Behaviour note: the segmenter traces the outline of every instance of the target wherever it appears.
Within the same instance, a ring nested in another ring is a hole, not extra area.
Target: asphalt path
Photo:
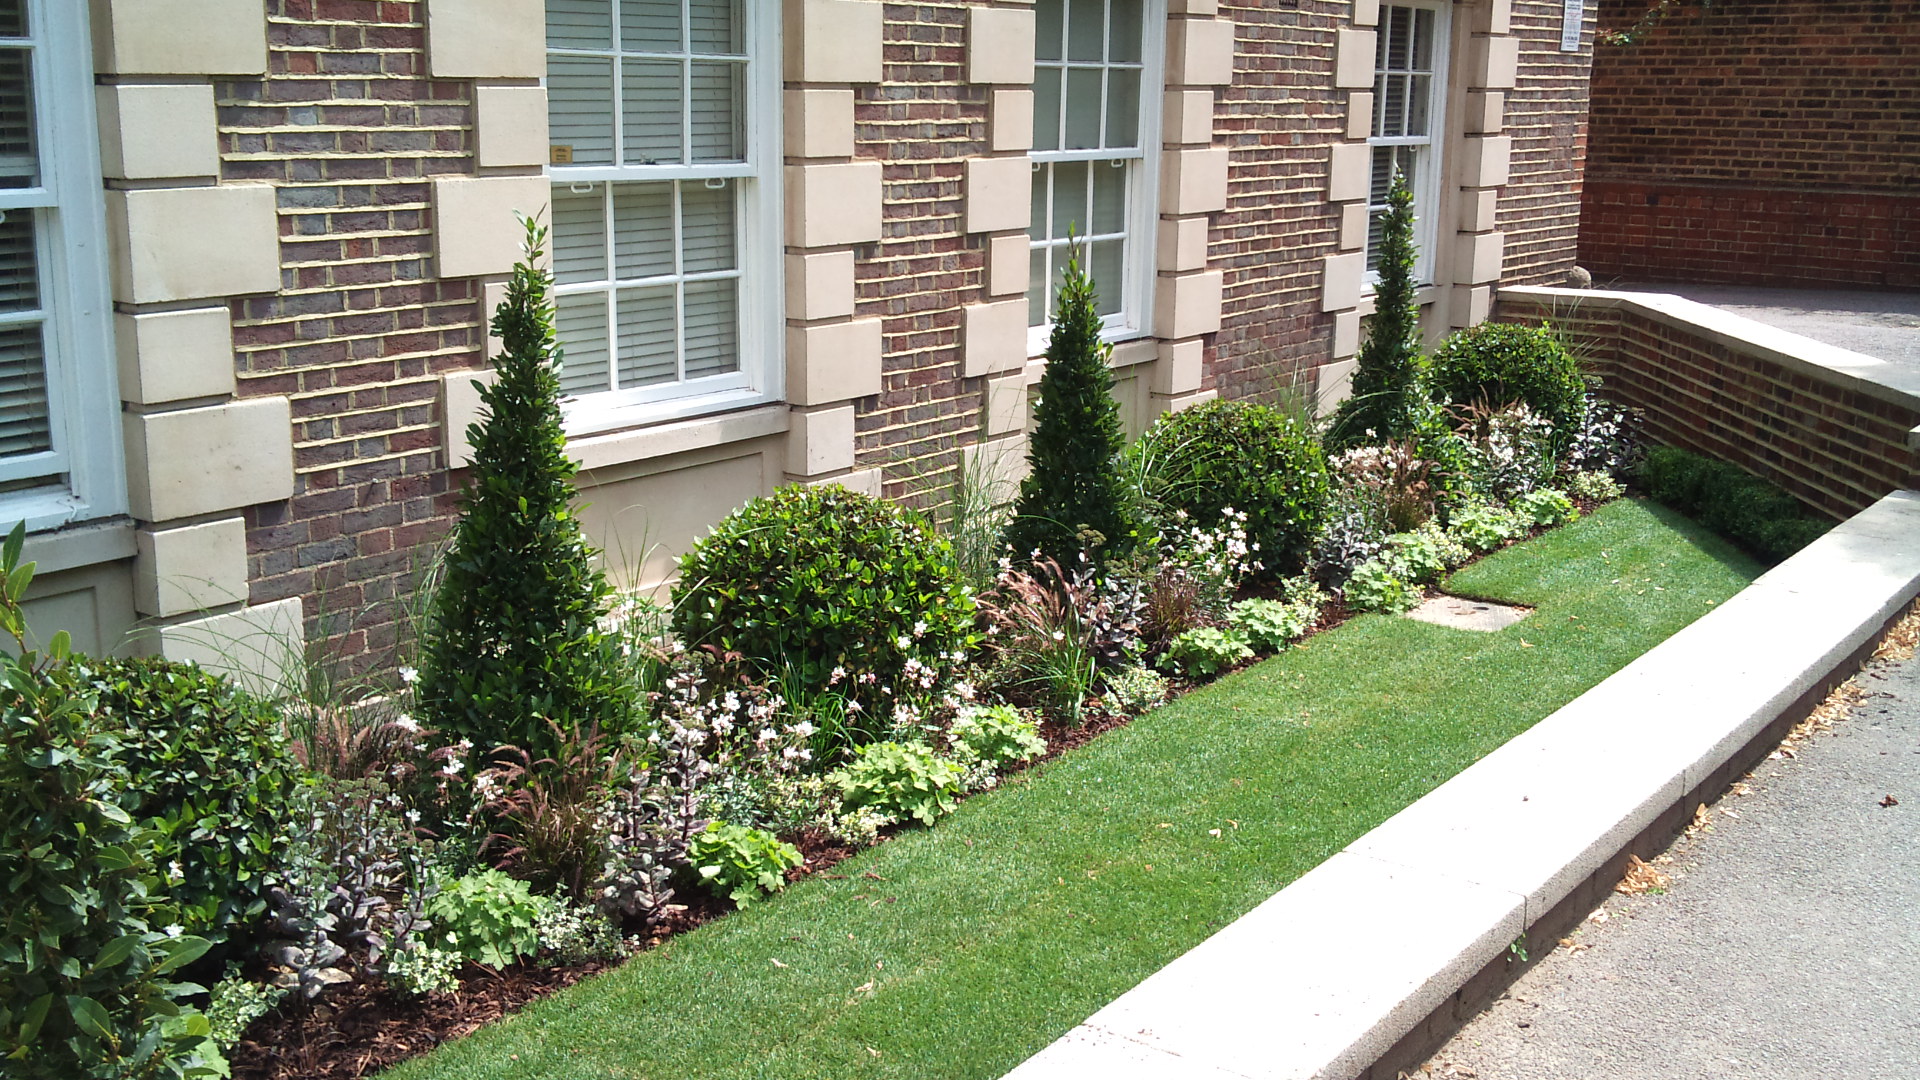
[[[1920,744],[1920,660],[1876,661],[1855,682],[1865,695],[1844,718],[1761,763],[1745,783],[1707,810],[1711,826],[1691,831],[1651,865],[1669,877],[1665,888],[1637,895],[1615,894],[1572,935],[1545,957],[1413,1076],[1422,1080],[1888,1080],[1920,1078]]]

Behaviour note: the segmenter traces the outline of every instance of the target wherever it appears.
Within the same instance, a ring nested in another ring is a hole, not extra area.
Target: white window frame
[[[1124,254],[1121,305],[1116,313],[1103,317],[1101,340],[1115,342],[1150,336],[1156,271],[1162,119],[1164,96],[1167,11],[1166,0],[1143,0],[1138,130],[1139,154],[1117,155],[1109,149],[1033,151],[1029,154],[1035,174],[1056,163],[1129,161],[1127,184],[1128,213],[1123,234]],[[1053,326],[1049,309],[1038,324],[1029,327],[1028,356],[1044,354]],[[1030,251],[1049,244],[1047,217],[1052,199],[1046,210],[1036,209],[1030,228]],[[1100,3],[1106,12],[1108,0],[1063,0],[1063,28],[1079,4]],[[1058,61],[1036,61],[1036,68],[1069,68],[1085,64],[1063,58]],[[1063,78],[1059,109],[1063,128],[1067,101],[1066,84]],[[1051,303],[1051,297],[1043,292],[1043,302]],[[1100,129],[1105,132],[1104,106]],[[1117,234],[1100,234],[1107,239]]]
[[[1428,135],[1387,137],[1370,134],[1379,130],[1386,105],[1385,95],[1379,92],[1379,79],[1384,75],[1402,73],[1378,67],[1376,52],[1374,110],[1368,141],[1369,223],[1374,213],[1385,208],[1385,204],[1371,202],[1373,147],[1420,147],[1418,173],[1411,183],[1415,221],[1414,239],[1418,249],[1414,272],[1416,284],[1433,285],[1438,264],[1439,222],[1444,187],[1445,155],[1448,138],[1446,107],[1453,32],[1451,0],[1383,0],[1377,32],[1383,43],[1388,30],[1389,8],[1427,9],[1435,13],[1433,36],[1433,64],[1429,85],[1429,112]],[[1369,290],[1378,283],[1378,272],[1368,269],[1366,279]]]
[[[120,406],[113,346],[105,216],[86,5],[64,0],[27,0],[27,12],[40,186],[0,189],[0,212],[35,214],[41,307],[38,313],[8,313],[0,323],[42,319],[52,451],[35,457],[65,480],[0,496],[0,532],[23,520],[30,532],[126,513],[126,482],[119,421]]]
[[[552,185],[592,185],[605,195],[613,182],[728,180],[735,191],[739,370],[735,372],[682,382],[580,395],[562,401],[568,435],[582,436],[777,402],[784,394],[784,279],[781,256],[780,117],[781,91],[779,7],[760,0],[744,0],[740,6],[747,57],[743,112],[745,162],[644,165],[548,165],[546,172]],[[606,290],[606,284],[556,285],[555,295]],[[600,50],[547,49],[549,54],[600,55]],[[610,322],[608,349],[617,350],[618,324]],[[619,119],[620,80],[613,82],[615,116]],[[615,232],[609,204],[606,222],[609,245]],[[623,139],[622,125],[615,126],[616,159]],[[616,15],[612,30],[618,47],[619,21]],[[682,20],[688,18],[688,0],[682,0]],[[612,277],[615,291],[627,283]]]

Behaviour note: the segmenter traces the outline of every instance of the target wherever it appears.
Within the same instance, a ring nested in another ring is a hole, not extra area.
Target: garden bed
[[[712,923],[387,1074],[397,1080],[510,1076],[813,1076],[992,1077],[1003,1073],[1112,998],[1371,828],[1743,587],[1759,568],[1725,543],[1657,506],[1622,500],[1575,524],[1494,555],[1453,576],[1449,591],[1535,607],[1530,619],[1497,635],[1458,631],[1385,615],[1360,616],[1276,658],[1225,678],[968,802],[935,830],[910,830],[771,901]]]

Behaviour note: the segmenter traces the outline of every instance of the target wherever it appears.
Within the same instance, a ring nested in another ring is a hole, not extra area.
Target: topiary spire
[[[1343,447],[1407,437],[1414,428],[1421,399],[1418,309],[1414,296],[1417,249],[1413,237],[1413,198],[1405,176],[1396,168],[1388,195],[1377,259],[1376,307],[1352,379],[1352,395],[1339,409],[1328,437],[1329,444]]]
[[[1023,480],[1014,518],[1007,529],[1007,541],[1022,560],[1035,550],[1068,566],[1083,550],[1096,561],[1129,552],[1136,542],[1135,530],[1126,512],[1127,496],[1117,459],[1125,444],[1109,361],[1112,346],[1102,341],[1095,283],[1082,270],[1077,254],[1069,258],[1060,291],[1035,413],[1036,427],[1029,448],[1030,474]]]
[[[539,267],[548,230],[525,218],[527,256],[515,267],[491,326],[502,343],[493,386],[481,385],[482,419],[467,429],[473,457],[441,582],[433,602],[418,691],[420,708],[447,738],[469,738],[483,754],[504,743],[538,752],[552,741],[549,718],[564,730],[618,726],[626,700],[601,625],[611,594],[573,510],[575,463],[566,455],[558,376],[561,351],[556,341],[550,274]]]

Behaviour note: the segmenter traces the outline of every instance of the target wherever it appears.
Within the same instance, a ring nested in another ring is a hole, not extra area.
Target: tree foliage
[[[1377,260],[1376,308],[1352,378],[1352,395],[1339,409],[1329,434],[1329,444],[1337,448],[1407,437],[1416,426],[1421,406],[1419,329],[1414,276],[1417,248],[1413,238],[1413,197],[1405,175],[1396,170],[1389,192]]]

